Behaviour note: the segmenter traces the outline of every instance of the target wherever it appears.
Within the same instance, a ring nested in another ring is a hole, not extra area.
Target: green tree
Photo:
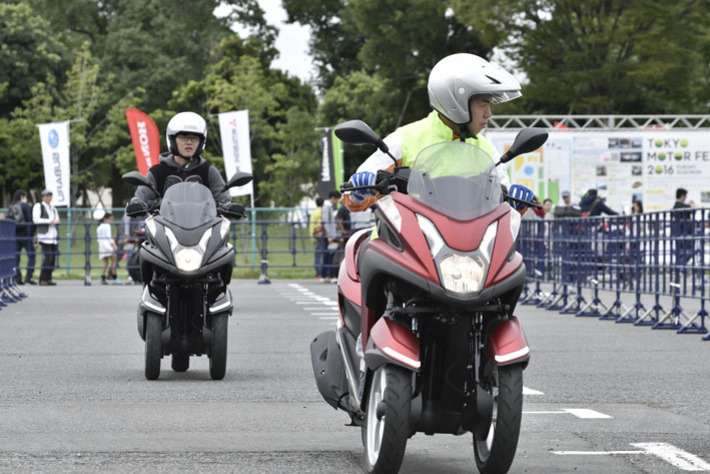
[[[9,117],[11,111],[31,96],[32,88],[46,79],[47,75],[57,76],[64,72],[68,64],[65,59],[66,49],[64,44],[56,38],[48,21],[36,14],[29,5],[21,3],[17,4],[0,3],[0,117]]]
[[[487,42],[504,45],[509,54],[526,74],[529,82],[524,89],[524,100],[519,102],[530,113],[623,114],[654,113],[685,113],[707,109],[708,43],[710,6],[705,2],[685,0],[669,3],[656,0],[591,0],[584,2],[569,0],[502,0],[495,2],[479,0],[454,0],[455,10],[459,11],[463,20],[481,30]]]

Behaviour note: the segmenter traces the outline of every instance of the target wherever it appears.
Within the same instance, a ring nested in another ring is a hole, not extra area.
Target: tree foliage
[[[654,0],[592,0],[581,2],[570,0],[502,0],[495,2],[480,0],[455,0],[453,4],[464,20],[481,29],[487,41],[504,46],[529,79],[524,91],[528,113],[627,114],[658,113],[689,113],[707,109],[708,41],[710,8],[707,2],[681,0],[671,3]]]

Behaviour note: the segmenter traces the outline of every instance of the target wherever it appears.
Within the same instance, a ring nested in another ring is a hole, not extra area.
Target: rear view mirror
[[[150,183],[147,178],[137,171],[132,171],[122,175],[122,180],[127,183],[137,186],[141,185],[150,187]]]
[[[541,147],[546,141],[549,135],[546,130],[539,128],[525,128],[519,132],[509,150],[500,158],[499,163],[505,163],[522,154],[534,151]]]
[[[353,145],[363,145],[368,144],[377,146],[382,151],[387,154],[388,150],[388,147],[380,137],[364,122],[360,120],[352,120],[338,125],[335,127],[334,132],[337,137],[344,142]]]
[[[226,183],[223,189],[226,190],[232,187],[238,186],[242,186],[247,184],[253,180],[253,175],[248,173],[242,172],[238,172],[230,178]]]

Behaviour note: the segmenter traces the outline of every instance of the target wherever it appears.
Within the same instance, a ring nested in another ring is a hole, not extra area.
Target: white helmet
[[[172,117],[167,126],[166,131],[166,141],[169,153],[178,154],[178,148],[175,140],[175,136],[180,133],[188,133],[200,136],[200,140],[195,152],[194,156],[198,156],[204,150],[207,133],[207,125],[204,119],[199,115],[193,112],[181,112]]]
[[[459,125],[468,124],[471,120],[469,105],[470,99],[474,96],[480,95],[490,97],[492,103],[500,103],[518,98],[522,95],[520,83],[510,74],[499,66],[473,54],[459,53],[445,57],[436,64],[430,73],[427,87],[431,106],[440,113],[454,123]]]

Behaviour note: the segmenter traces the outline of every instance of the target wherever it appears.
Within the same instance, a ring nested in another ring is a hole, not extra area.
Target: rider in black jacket
[[[134,196],[126,207],[127,212],[149,208],[149,204],[164,194],[168,187],[179,182],[188,181],[198,182],[208,187],[211,191],[219,207],[224,208],[242,207],[232,201],[229,192],[224,189],[225,182],[216,168],[208,163],[200,156],[205,147],[207,132],[207,125],[204,119],[196,113],[190,112],[182,112],[177,114],[169,121],[166,131],[166,141],[169,152],[161,154],[159,163],[150,168],[147,178],[155,190],[159,192],[158,196],[149,186],[139,186]]]

